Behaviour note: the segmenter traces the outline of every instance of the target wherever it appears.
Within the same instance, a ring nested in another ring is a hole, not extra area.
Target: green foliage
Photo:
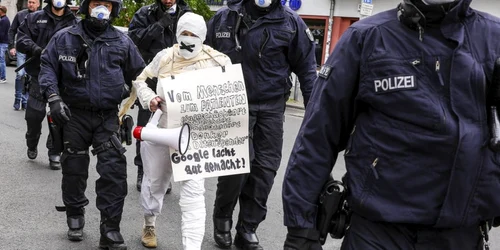
[[[206,21],[208,21],[214,14],[210,9],[205,0],[185,0],[191,8],[193,12],[202,16],[203,16]]]
[[[134,13],[142,7],[151,4],[157,0],[147,0],[141,1],[127,0],[123,0],[123,7],[118,17],[113,21],[113,25],[119,26],[128,27],[133,17]],[[210,9],[204,0],[185,0],[194,12],[204,17],[207,22],[214,14]]]
[[[137,2],[133,0],[123,0],[122,4],[122,9],[117,18],[113,21],[113,25],[119,26],[128,27],[136,11],[140,9],[143,6],[151,4],[155,2],[155,0],[149,0],[138,2]]]

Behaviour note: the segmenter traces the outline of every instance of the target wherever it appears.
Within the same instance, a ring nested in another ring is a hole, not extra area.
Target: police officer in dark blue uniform
[[[120,231],[120,224],[124,202],[127,192],[127,177],[125,151],[118,134],[119,128],[118,108],[124,98],[128,97],[132,82],[145,66],[137,48],[128,36],[111,25],[111,19],[117,17],[122,5],[121,0],[84,0],[81,4],[80,13],[86,16],[82,21],[55,34],[48,45],[41,57],[40,85],[43,96],[48,99],[51,115],[55,123],[62,127],[64,150],[62,154],[62,194],[67,216],[68,232],[68,240],[79,241],[83,239],[84,215],[84,208],[89,202],[85,195],[90,160],[88,148],[92,146],[91,154],[98,156],[96,168],[100,176],[96,182],[97,204],[101,217],[100,231],[101,235],[99,246],[106,249],[127,249]]]
[[[292,85],[289,79],[291,72],[297,74],[306,106],[316,77],[315,47],[312,35],[303,20],[293,11],[283,6],[276,0],[239,0],[228,1],[228,5],[219,10],[209,22],[206,42],[211,46],[229,56],[233,63],[241,63],[243,71],[249,104],[249,126],[251,169],[250,174],[219,177],[213,217],[214,221],[214,239],[219,246],[226,248],[230,247],[232,243],[231,231],[233,210],[239,199],[240,211],[236,228],[237,233],[234,242],[237,247],[243,249],[262,249],[255,231],[266,216],[266,202],[280,164],[283,139],[283,122],[285,107]]]
[[[28,14],[18,29],[16,44],[17,51],[26,54],[26,63],[25,70],[31,79],[29,95],[26,110],[25,117],[27,124],[26,141],[28,149],[27,152],[28,158],[33,159],[37,158],[37,147],[41,135],[42,123],[46,115],[46,99],[41,95],[38,81],[38,77],[40,69],[40,54],[56,31],[74,24],[78,21],[66,3],[71,3],[71,0],[44,0],[48,4],[41,10]],[[46,145],[48,149],[50,168],[54,170],[60,169],[60,153],[53,147],[50,134],[49,134]]]
[[[15,44],[18,28],[24,20],[28,14],[38,10],[40,4],[39,0],[27,0],[27,8],[19,11],[15,16],[11,24],[8,34],[9,48],[9,52],[11,56],[16,56],[16,61],[17,67],[21,66],[25,61],[26,55],[22,53],[16,52]],[[13,106],[14,110],[25,110],[27,106],[27,100],[30,94],[23,91],[24,85],[24,80],[26,80],[25,74],[25,70],[21,69],[16,73],[15,86],[15,100]]]
[[[163,49],[173,46],[176,42],[176,37],[175,33],[177,26],[177,22],[184,13],[192,11],[184,0],[157,0],[153,4],[141,7],[135,14],[129,26],[128,34],[138,48],[146,64],[149,64],[156,54]],[[140,191],[142,181],[143,173],[142,161],[140,153],[140,140],[136,140],[136,156],[134,159],[134,163],[138,168],[136,188]],[[143,109],[141,105],[137,105],[139,108],[137,119],[137,126],[145,126],[151,116],[151,112],[147,109]],[[156,80],[150,79],[148,84],[151,89],[156,90]],[[171,190],[170,186],[167,193]]]
[[[284,224],[289,228],[284,249],[291,250],[321,249],[317,239],[306,231],[316,228],[319,196],[323,185],[328,179],[339,153],[343,150],[347,172],[343,180],[347,188],[347,202],[352,215],[341,249],[345,250],[372,249],[484,249],[492,219],[500,215],[500,154],[490,149],[486,94],[492,82],[495,61],[500,57],[500,19],[470,8],[471,0],[404,0],[398,7],[356,22],[342,36],[328,60],[319,73],[304,119],[289,160],[283,185]]]

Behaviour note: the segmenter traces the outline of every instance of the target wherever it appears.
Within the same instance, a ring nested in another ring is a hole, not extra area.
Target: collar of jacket
[[[272,10],[267,14],[261,17],[262,18],[267,19],[272,21],[275,20],[280,20],[285,18],[285,10],[284,8],[280,3],[277,7]],[[245,0],[234,0],[232,1],[228,1],[227,6],[231,11],[234,11],[238,13],[241,13],[244,5],[244,1],[247,1]]]
[[[95,41],[107,41],[114,40],[120,37],[120,35],[121,31],[120,31],[115,28],[110,24],[110,25],[107,30],[100,35],[94,42],[95,44]],[[83,26],[83,22],[78,22],[78,23],[70,28],[69,28],[68,32],[74,35],[77,35],[82,37],[86,37],[85,32]]]
[[[58,18],[58,16],[57,16],[53,13],[51,9],[51,5],[46,5],[43,9],[44,12],[50,17],[54,19]],[[69,15],[73,15],[74,16],[73,12],[71,10],[68,6],[65,6],[64,9],[64,13],[61,17],[60,15],[61,18]],[[75,17],[76,19],[76,16]]]
[[[459,0],[459,2],[450,10],[449,10],[447,14],[443,20],[443,23],[458,22],[468,16],[472,15],[473,13],[472,9],[470,7],[472,0]]]

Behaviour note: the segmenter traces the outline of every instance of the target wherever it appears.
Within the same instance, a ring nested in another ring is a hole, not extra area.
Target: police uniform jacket
[[[320,191],[337,159],[337,153],[343,150],[347,172],[344,180],[347,184],[349,205],[354,212],[372,221],[427,225],[439,228],[453,228],[472,225],[500,215],[500,154],[489,149],[488,142],[490,137],[487,122],[486,93],[492,78],[494,62],[500,55],[500,45],[496,38],[500,36],[500,19],[469,8],[471,0],[461,0],[447,14],[440,27],[426,27],[420,41],[418,31],[410,29],[398,20],[397,9],[393,9],[356,22],[343,35],[320,73],[289,161],[283,188],[284,224],[290,227],[314,228]]]
[[[15,37],[17,33],[18,28],[24,20],[26,16],[30,13],[29,9],[23,9],[17,13],[12,22],[8,33],[9,49],[15,48]]]
[[[70,107],[90,107],[95,109],[106,110],[117,109],[122,100],[129,95],[125,85],[131,90],[132,82],[145,66],[144,62],[134,44],[127,35],[110,25],[107,30],[90,43],[83,29],[82,22],[79,23],[56,33],[48,45],[41,58],[41,69],[39,77],[40,88],[46,98],[55,93],[60,95],[66,104]],[[79,58],[85,58],[85,62],[80,62]],[[87,53],[87,57],[82,57],[82,53]]]
[[[176,43],[176,24],[178,19],[186,12],[190,12],[191,10],[184,0],[180,0],[176,1],[177,7],[177,11],[172,19],[173,19],[173,24],[166,28],[164,28],[157,22],[163,14],[160,9],[161,1],[157,0],[156,3],[142,7],[136,12],[129,26],[128,33],[131,38],[137,46],[145,62],[149,63],[159,51],[172,46]]]
[[[311,33],[304,22],[295,12],[280,4],[266,15],[261,17],[248,29],[241,20],[238,34],[235,33],[238,16],[243,10],[243,0],[229,2],[225,7],[221,8],[209,22],[206,43],[215,49],[229,56],[232,62],[242,64],[248,99],[251,104],[278,98],[288,94],[292,86],[289,77],[292,71],[298,76],[305,104],[308,101],[316,75],[315,47]],[[238,36],[242,49],[238,51],[235,36]]]
[[[51,5],[49,4],[41,10],[28,14],[25,19],[19,27],[18,30],[16,46],[17,51],[26,54],[26,60],[29,60],[32,56],[33,51],[38,47],[45,48],[54,34],[59,30],[65,27],[71,26],[77,22],[77,20],[75,16],[68,6],[65,7],[63,16],[59,17],[53,14],[51,10]],[[40,58],[35,58],[26,65],[25,69],[26,73],[33,77],[37,77],[40,70]]]

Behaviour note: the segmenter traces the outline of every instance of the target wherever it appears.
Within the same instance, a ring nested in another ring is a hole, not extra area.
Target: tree
[[[123,0],[123,6],[122,10],[119,15],[120,16],[113,21],[113,25],[128,27],[132,19],[135,12],[143,6],[151,4],[157,0],[146,0],[142,1],[138,0]],[[193,12],[202,16],[207,22],[214,14],[210,9],[205,1],[206,0],[185,0],[191,8]]]

